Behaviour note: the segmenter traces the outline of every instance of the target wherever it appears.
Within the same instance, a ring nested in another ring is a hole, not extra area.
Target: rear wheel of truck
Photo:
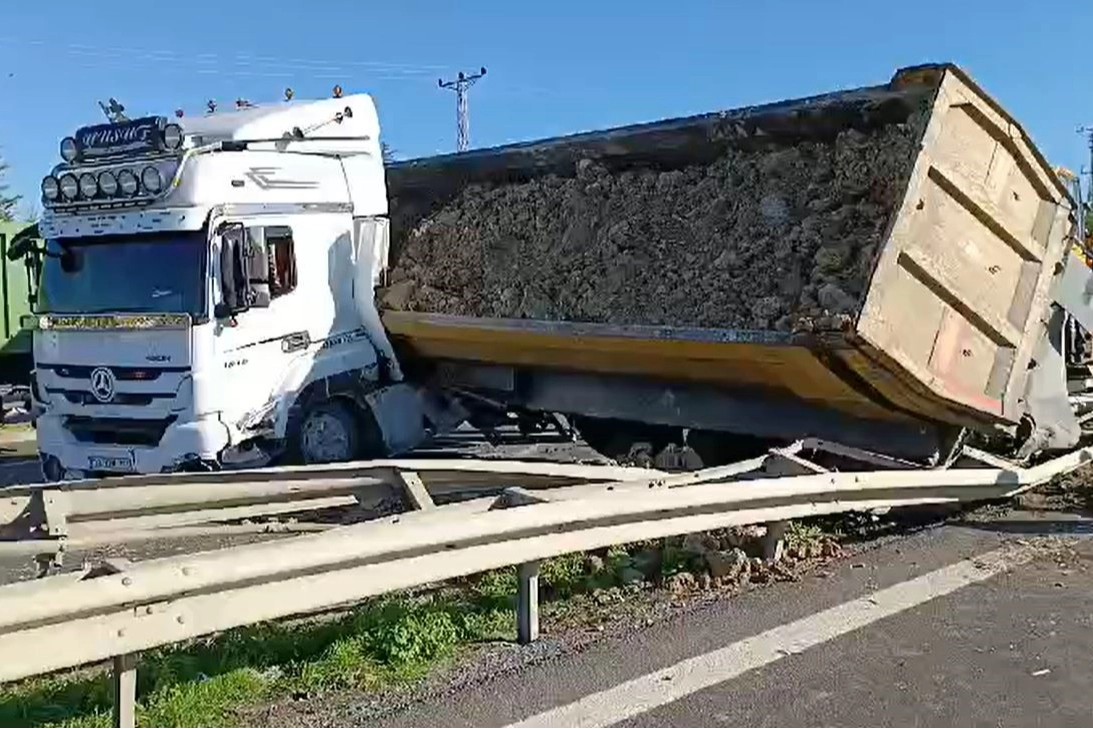
[[[294,450],[299,461],[305,464],[335,463],[354,460],[360,455],[362,437],[359,419],[347,404],[334,400],[326,400],[309,406],[300,420],[294,439]]]
[[[681,429],[622,420],[578,416],[571,419],[581,437],[589,447],[606,457],[628,465],[651,466],[655,456],[676,439]]]

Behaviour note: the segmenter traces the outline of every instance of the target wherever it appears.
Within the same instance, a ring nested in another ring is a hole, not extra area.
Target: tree
[[[16,208],[20,199],[19,195],[10,196],[4,195],[7,190],[7,186],[3,181],[3,177],[9,166],[0,158],[0,220],[9,221],[14,219],[16,212]]]
[[[395,155],[394,151],[387,142],[381,140],[381,151],[383,163],[389,165],[395,161]]]
[[[32,223],[37,223],[41,216],[41,211],[37,202],[33,201],[23,201],[17,208],[15,219],[21,222]]]

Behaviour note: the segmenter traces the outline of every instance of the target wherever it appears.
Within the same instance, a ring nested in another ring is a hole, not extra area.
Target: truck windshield
[[[188,313],[198,319],[205,315],[206,234],[202,231],[175,232],[139,234],[48,240],[36,310],[40,313],[71,314],[122,313]]]

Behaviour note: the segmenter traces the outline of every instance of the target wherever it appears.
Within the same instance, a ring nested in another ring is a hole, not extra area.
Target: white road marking
[[[519,727],[579,727],[612,725],[716,685],[904,611],[992,577],[1031,560],[1036,551],[1030,545],[996,550],[949,566],[751,637],[717,650],[687,660],[528,718],[510,726]]]

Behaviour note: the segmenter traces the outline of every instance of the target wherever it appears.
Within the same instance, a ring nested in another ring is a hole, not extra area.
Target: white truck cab
[[[405,382],[376,310],[373,293],[387,266],[387,200],[376,110],[369,95],[253,106],[197,117],[124,119],[83,128],[60,144],[63,160],[42,183],[44,260],[33,325],[38,446],[46,479],[55,480],[114,474],[209,469],[276,458],[305,463],[337,461],[409,450],[424,438],[426,423],[421,395]]]

